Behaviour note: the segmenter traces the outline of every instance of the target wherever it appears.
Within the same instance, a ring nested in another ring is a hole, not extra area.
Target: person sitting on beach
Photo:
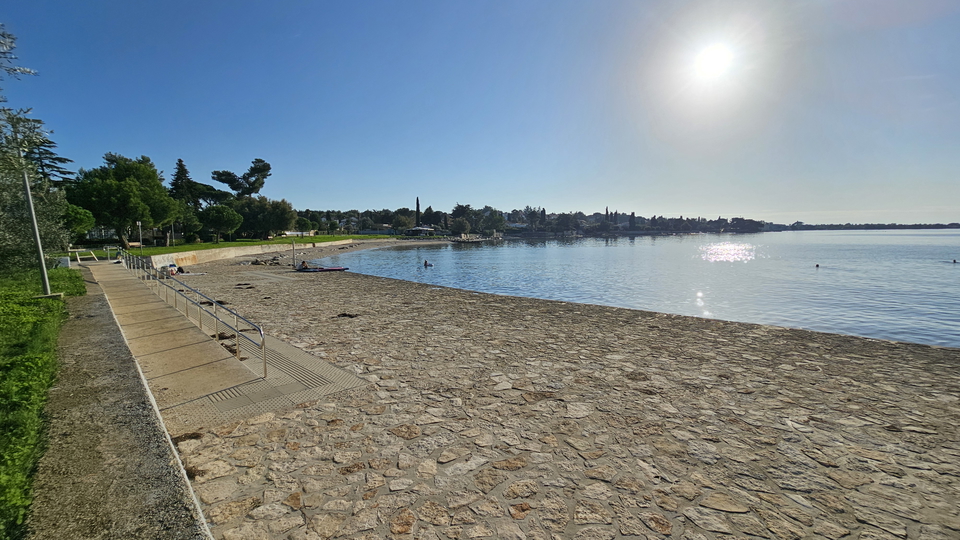
[[[302,261],[301,266],[300,264],[300,269],[308,269],[308,266],[307,261]]]

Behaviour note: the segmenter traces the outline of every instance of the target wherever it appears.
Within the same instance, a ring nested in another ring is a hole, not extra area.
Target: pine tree
[[[178,159],[176,166],[174,175],[171,181],[170,196],[177,200],[184,201],[195,210],[199,210],[200,202],[193,184],[195,184],[190,177],[189,173],[182,159]]]

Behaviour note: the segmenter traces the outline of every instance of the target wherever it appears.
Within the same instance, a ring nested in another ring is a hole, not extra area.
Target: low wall
[[[276,244],[262,245],[218,248],[186,252],[158,255],[148,257],[151,261],[154,268],[158,268],[172,264],[179,266],[186,266],[235,257],[280,252],[292,249],[292,245]],[[297,248],[309,248],[369,242],[369,240],[349,239],[345,240],[326,242],[312,242],[296,243]]]

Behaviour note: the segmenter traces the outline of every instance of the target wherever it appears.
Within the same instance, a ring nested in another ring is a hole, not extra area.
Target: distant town
[[[807,224],[799,221],[791,224],[779,224],[741,217],[724,218],[684,217],[644,216],[607,209],[591,214],[581,212],[563,213],[549,213],[545,208],[528,206],[506,212],[489,206],[474,208],[469,205],[457,204],[450,212],[438,211],[429,206],[421,212],[418,198],[415,209],[344,211],[297,210],[298,222],[305,226],[308,221],[313,230],[345,231],[360,234],[405,234],[416,235],[443,234],[470,234],[491,235],[497,233],[525,236],[562,236],[579,235],[586,236],[697,233],[751,233],[796,230],[826,230],[935,229],[960,228],[960,223],[940,224]]]

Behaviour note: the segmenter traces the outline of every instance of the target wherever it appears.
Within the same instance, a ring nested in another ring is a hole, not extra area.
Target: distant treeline
[[[299,221],[318,230],[375,231],[401,231],[414,227],[429,227],[445,233],[473,232],[483,234],[498,232],[513,234],[541,233],[596,235],[636,234],[715,233],[750,233],[795,230],[858,230],[903,229],[945,229],[960,228],[960,223],[940,224],[830,224],[811,225],[798,221],[789,225],[738,217],[709,219],[701,217],[638,216],[633,212],[606,211],[587,214],[582,212],[552,213],[541,207],[526,206],[522,209],[504,211],[488,206],[477,208],[459,203],[449,212],[434,209],[428,205],[421,213],[419,198],[414,209],[406,208],[358,211],[316,210],[298,210]]]
[[[797,222],[788,226],[783,226],[785,230],[878,230],[901,229],[960,229],[960,223],[955,223],[944,224],[940,223],[934,224],[900,224],[896,223],[882,224],[822,224],[814,225]]]

